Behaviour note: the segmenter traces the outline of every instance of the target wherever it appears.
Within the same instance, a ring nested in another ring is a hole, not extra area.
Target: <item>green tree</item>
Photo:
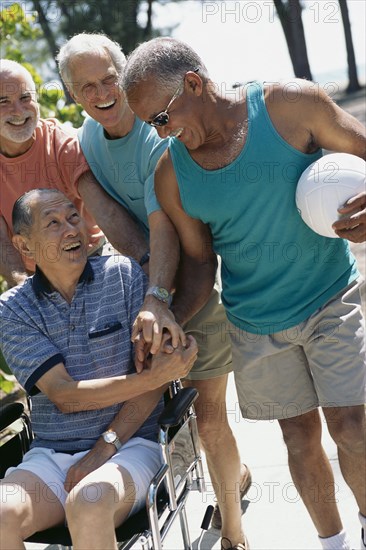
[[[37,42],[44,37],[41,27],[37,24],[36,15],[24,11],[22,5],[15,3],[0,10],[0,30],[1,42],[0,51],[1,57],[19,62],[30,72],[36,85],[41,111],[41,117],[55,117],[62,122],[70,121],[75,128],[83,123],[82,108],[74,104],[70,105],[66,105],[63,99],[64,95],[63,91],[60,85],[56,83],[45,83],[33,64],[28,62],[25,56],[26,44]]]
[[[82,32],[98,32],[107,34],[110,38],[121,44],[125,53],[132,51],[137,44],[159,34],[159,30],[153,28],[152,22],[153,18],[153,4],[163,5],[172,1],[179,2],[184,0],[124,0],[120,2],[116,0],[34,0],[31,2],[48,45],[49,52],[54,60],[60,46],[67,38]],[[172,27],[164,29],[164,34],[170,34]],[[66,92],[67,102],[73,101]]]
[[[25,61],[22,49],[25,42],[31,41],[35,42],[40,38],[41,32],[35,24],[35,17],[31,15],[26,16],[20,4],[15,3],[7,7],[3,7],[0,11],[0,35],[1,39],[0,46],[0,52],[1,58],[7,58],[18,62],[24,64],[31,73],[37,83],[41,80],[39,75],[31,65],[25,63]]]
[[[32,4],[38,15],[39,21],[53,57],[55,57],[59,46],[58,41],[59,37],[65,38],[81,32],[103,32],[121,44],[128,54],[139,42],[152,36],[152,8],[154,0],[149,0],[145,3],[141,0],[126,0],[119,2],[112,0],[93,0],[89,1],[77,0],[73,1],[67,0],[33,0]],[[146,24],[140,23],[139,16],[141,8],[147,4],[146,15]]]

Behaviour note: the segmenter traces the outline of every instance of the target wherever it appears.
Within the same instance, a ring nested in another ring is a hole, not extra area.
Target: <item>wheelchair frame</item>
[[[174,522],[179,517],[184,550],[192,550],[185,507],[188,496],[195,481],[201,493],[205,489],[196,418],[193,404],[199,393],[193,388],[180,388],[180,382],[175,382],[170,389],[171,398],[158,419],[159,427],[158,441],[161,448],[163,461],[162,465],[152,480],[148,489],[146,500],[146,510],[141,510],[126,520],[116,531],[119,550],[128,550],[139,545],[142,550],[161,550],[165,538]],[[0,413],[0,478],[4,475],[6,469],[11,465],[15,466],[21,462],[24,453],[28,450],[33,437],[30,420],[22,403],[14,403],[3,407]],[[32,535],[24,542],[35,542],[47,544],[58,544],[68,548],[72,547],[70,535],[65,526],[58,526]],[[1,432],[15,422],[22,423],[2,446]],[[180,454],[180,468],[175,465],[176,451],[183,436],[185,452]],[[191,451],[188,462],[182,461],[188,447]]]

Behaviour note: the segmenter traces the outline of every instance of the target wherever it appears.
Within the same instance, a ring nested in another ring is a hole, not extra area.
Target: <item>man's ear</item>
[[[184,80],[185,78],[185,85],[188,86],[189,90],[194,92],[195,95],[199,96],[202,94],[203,86],[203,82],[201,78],[197,72],[192,71],[188,71],[185,75]]]
[[[14,246],[22,256],[33,257],[33,253],[29,247],[28,244],[28,239],[21,235],[17,234],[12,237],[12,242]]]
[[[79,103],[77,99],[75,94],[70,86],[66,85],[66,87],[72,99],[77,103]]]
[[[75,102],[76,103],[78,104],[79,103],[75,95],[70,88],[69,90],[68,88],[69,93],[71,97]]]

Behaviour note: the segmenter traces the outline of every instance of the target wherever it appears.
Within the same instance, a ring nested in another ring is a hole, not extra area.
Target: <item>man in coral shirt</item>
[[[75,196],[74,188],[80,179],[93,177],[81,149],[77,138],[60,126],[55,119],[40,119],[34,81],[28,71],[16,62],[2,59],[0,74],[0,243],[1,247],[0,262],[0,272],[10,286],[21,283],[29,272],[34,272],[34,264],[21,257],[11,244],[12,228],[11,213],[15,201],[25,192],[38,187],[57,188],[68,196],[75,204],[86,220],[88,232],[89,244],[88,253],[90,254],[97,250],[104,242],[103,234],[83,205],[82,201]],[[38,254],[46,254],[50,257],[56,252],[51,250],[39,250]]]

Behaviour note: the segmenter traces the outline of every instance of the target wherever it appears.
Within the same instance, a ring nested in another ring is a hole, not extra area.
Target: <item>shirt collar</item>
[[[32,286],[34,291],[36,295],[40,298],[42,294],[51,294],[56,291],[42,271],[36,265],[36,270],[34,275],[32,278]],[[83,283],[91,283],[94,279],[94,271],[91,264],[88,259],[82,273],[79,279],[78,284]]]

